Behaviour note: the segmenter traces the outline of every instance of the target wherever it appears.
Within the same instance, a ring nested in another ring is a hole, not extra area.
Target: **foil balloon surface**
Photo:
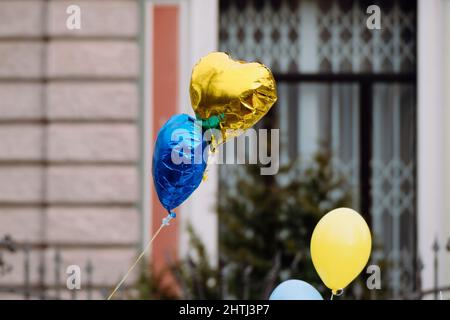
[[[203,150],[207,150],[208,144],[202,138],[202,128],[200,123],[194,118],[185,114],[181,114],[171,117],[159,131],[154,150],[152,171],[155,188],[160,201],[165,208],[169,211],[177,207],[188,198],[201,182],[206,168],[208,153]]]
[[[262,64],[255,62],[248,63],[231,59],[225,52],[213,52],[200,59],[193,69],[190,85],[190,96],[193,109],[198,119],[207,120],[213,118],[217,121],[221,136],[215,138],[217,144],[225,142],[228,138],[237,136],[258,122],[270,109],[277,99],[276,84],[273,76],[270,70]]]

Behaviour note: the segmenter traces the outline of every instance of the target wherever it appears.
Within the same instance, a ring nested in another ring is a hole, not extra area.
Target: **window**
[[[332,154],[334,168],[346,176],[353,195],[353,205],[370,221],[374,242],[372,262],[387,265],[386,283],[394,297],[400,297],[403,292],[411,292],[415,287],[416,217],[416,6],[415,1],[311,1],[244,1],[220,0],[220,50],[228,52],[235,58],[260,61],[272,68],[277,80],[279,99],[275,110],[281,137],[282,160],[298,157],[307,162],[323,143]],[[366,26],[366,7],[375,3],[381,7],[382,30],[369,30]]]

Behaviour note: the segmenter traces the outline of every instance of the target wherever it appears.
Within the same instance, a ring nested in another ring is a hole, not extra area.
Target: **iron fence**
[[[61,271],[63,268],[62,249],[58,246],[41,243],[20,243],[16,242],[9,236],[4,236],[0,241],[0,277],[7,277],[13,270],[13,265],[9,263],[5,257],[6,252],[14,254],[19,252],[23,252],[23,283],[16,285],[9,284],[5,285],[0,285],[0,293],[12,294],[24,299],[45,299],[50,300],[71,299],[76,300],[81,290],[74,289],[70,290],[65,285],[65,278]],[[436,239],[432,248],[434,256],[433,260],[433,269],[434,281],[433,288],[421,288],[420,281],[420,273],[422,263],[418,259],[417,274],[415,275],[416,287],[420,289],[398,297],[404,299],[422,299],[432,297],[437,300],[442,298],[442,294],[450,291],[450,285],[439,286],[439,262],[441,251],[450,252],[450,238],[443,249]],[[81,288],[85,294],[82,298],[89,300],[94,299],[94,294],[101,299],[106,299],[112,287],[106,284],[102,285],[95,284],[93,280],[94,270],[94,266],[91,260],[87,260],[83,268],[83,275],[86,280]],[[30,256],[33,251],[38,252],[53,251],[53,267],[50,271],[44,259],[38,259],[36,264]],[[243,274],[245,286],[244,293],[250,285],[248,278],[253,269],[249,266],[243,270]],[[123,296],[131,289],[129,286],[123,286],[117,296]],[[49,284],[46,280],[47,272],[53,273],[53,284]],[[38,277],[38,281],[32,281],[31,276],[33,270],[37,271]],[[222,298],[227,299],[228,295],[226,287],[222,288]],[[63,290],[69,290],[69,296],[63,294]],[[192,270],[194,274],[196,270]]]
[[[0,284],[0,293],[12,295],[18,299],[42,299],[51,300],[70,299],[74,300],[79,298],[80,294],[83,293],[82,299],[92,300],[93,299],[105,299],[113,288],[108,284],[96,284],[93,280],[94,270],[94,265],[91,259],[88,259],[84,266],[80,266],[84,280],[81,288],[68,289],[66,282],[68,275],[63,271],[66,267],[63,262],[63,247],[56,245],[52,245],[44,243],[22,243],[14,241],[10,236],[6,235],[0,241],[0,277],[6,279],[13,271],[13,266],[5,257],[6,253],[22,255],[23,283],[13,284],[12,283]],[[126,292],[131,288],[125,285],[117,296]],[[37,279],[32,279],[32,274],[37,271]],[[48,267],[48,253],[52,262]],[[38,253],[35,256],[31,253]],[[47,281],[50,279],[54,281]]]

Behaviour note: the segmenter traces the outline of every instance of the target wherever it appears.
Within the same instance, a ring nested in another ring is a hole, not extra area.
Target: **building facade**
[[[151,167],[152,148],[159,128],[171,115],[182,112],[192,114],[189,98],[189,82],[191,69],[201,56],[215,50],[228,51],[235,58],[262,61],[272,68],[278,80],[280,126],[294,128],[280,138],[292,147],[283,150],[282,157],[309,156],[316,150],[319,140],[327,138],[330,149],[336,151],[335,166],[350,176],[356,206],[370,220],[375,239],[383,242],[376,255],[391,257],[398,268],[389,274],[389,282],[398,296],[404,273],[410,278],[419,272],[422,290],[450,285],[450,253],[445,249],[450,236],[450,129],[450,61],[450,0],[377,1],[381,8],[381,30],[366,30],[364,4],[354,1],[110,0],[1,0],[0,5],[0,238],[9,234],[18,249],[15,253],[2,248],[0,284],[2,298],[17,297],[27,285],[50,297],[56,294],[71,295],[68,291],[59,292],[57,282],[64,286],[66,269],[68,265],[92,266],[90,285],[98,289],[94,297],[101,298],[117,282],[160,224],[165,214],[152,188]],[[217,166],[210,166],[207,181],[178,209],[176,221],[165,229],[146,256],[158,272],[170,261],[187,255],[189,251],[187,227],[191,223],[206,246],[212,264],[218,261],[218,221],[215,211],[220,175]],[[81,8],[81,30],[70,30],[66,27],[67,7],[75,3]],[[433,247],[435,243],[439,244],[437,269]],[[79,298],[88,297],[84,289],[77,293]],[[88,277],[82,276],[82,288],[86,287]]]
[[[1,298],[21,298],[26,287],[29,298],[61,296],[68,299],[73,293],[78,298],[87,298],[86,287],[89,280],[85,269],[92,265],[92,281],[88,284],[96,289],[92,298],[98,298],[117,281],[134,258],[141,234],[140,189],[139,80],[140,76],[139,17],[139,3],[135,1],[14,1],[0,1],[0,237],[10,236],[16,250],[12,252],[2,249],[3,272],[0,280]],[[81,268],[81,291],[58,290],[57,282],[65,289],[67,275],[66,270],[72,264]],[[76,3],[81,7],[81,30],[71,30],[66,27],[67,7]]]

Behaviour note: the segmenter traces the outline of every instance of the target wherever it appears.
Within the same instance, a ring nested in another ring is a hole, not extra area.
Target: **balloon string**
[[[333,297],[334,295],[332,291],[330,300],[333,300]]]
[[[123,277],[119,282],[111,293],[108,297],[107,300],[111,300],[111,299],[121,286],[138,263],[143,257],[145,253],[150,247],[153,242],[159,234],[163,228],[163,227],[168,226],[171,219],[176,217],[175,213],[168,212],[170,213],[162,220],[162,223],[158,230],[157,230],[153,236],[148,242],[142,251]]]

